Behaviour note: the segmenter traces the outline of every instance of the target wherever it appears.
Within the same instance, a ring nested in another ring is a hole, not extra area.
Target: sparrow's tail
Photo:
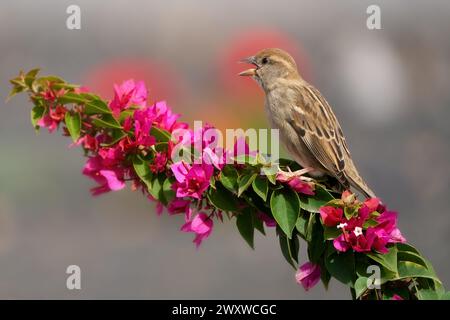
[[[375,193],[369,188],[367,184],[358,172],[351,159],[349,159],[349,160],[346,164],[343,174],[346,179],[350,185],[359,191],[363,193],[366,197],[371,198],[372,198],[376,197]]]

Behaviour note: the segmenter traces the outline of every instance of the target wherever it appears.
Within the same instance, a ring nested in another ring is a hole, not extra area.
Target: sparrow
[[[307,82],[300,76],[294,59],[286,52],[277,48],[262,49],[255,55],[243,59],[240,61],[251,64],[255,67],[244,71],[238,75],[252,77],[260,86],[265,94],[265,108],[271,127],[279,130],[280,139],[293,159],[304,168],[301,173],[309,172],[311,176],[316,177],[327,175],[334,177],[345,189],[354,188],[368,197],[376,196],[358,172],[353,161],[342,130],[338,121],[330,106],[322,94],[313,86]]]

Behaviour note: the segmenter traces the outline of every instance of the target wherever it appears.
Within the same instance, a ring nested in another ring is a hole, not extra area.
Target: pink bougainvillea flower
[[[150,170],[154,173],[157,173],[165,171],[167,162],[167,154],[162,152],[157,152],[153,160],[149,165]]]
[[[191,202],[192,201],[183,199],[176,198],[170,202],[168,206],[168,211],[170,215],[182,213],[186,214],[185,215],[185,220],[190,222],[192,214],[192,210],[190,207]]]
[[[394,294],[391,298],[390,300],[404,300],[402,297],[396,294]]]
[[[222,148],[215,148],[214,150],[208,147],[204,149],[203,148],[203,152],[202,161],[206,163],[206,164],[210,164],[214,165],[217,169],[222,170],[225,164],[225,154]]]
[[[84,86],[82,86],[74,88],[74,93],[78,94],[81,93],[86,93],[90,92],[90,89],[88,87]]]
[[[121,172],[117,170],[99,170],[99,174],[103,177],[104,177],[109,188],[110,189],[114,191],[123,189],[125,186]]]
[[[197,235],[193,241],[196,245],[197,249],[199,247],[203,240],[207,238],[211,234],[213,226],[213,222],[206,213],[198,213],[192,220],[185,223],[181,228],[182,231],[187,232],[192,232]]]
[[[344,252],[345,252],[351,247],[349,243],[347,241],[344,234],[341,234],[341,235],[334,239],[333,241],[333,245],[337,251]]]
[[[305,182],[301,180],[297,177],[295,177],[295,178],[289,181],[288,184],[293,190],[299,193],[305,194],[308,195],[314,195],[314,184],[307,182]]]
[[[256,157],[258,151],[254,150],[250,150],[250,147],[247,142],[245,138],[246,137],[238,137],[234,143],[233,148],[233,150],[229,150],[225,151],[226,163],[233,163],[233,158],[235,158],[241,156],[247,156]]]
[[[131,79],[124,82],[120,85],[114,84],[114,97],[109,105],[115,117],[119,116],[120,112],[125,109],[133,105],[140,106],[145,106],[147,98],[147,90],[143,81],[136,82],[132,79]]]
[[[83,170],[83,174],[90,177],[96,181],[100,186],[92,189],[92,194],[97,195],[106,192],[119,190],[125,188],[125,183],[124,181],[127,170],[121,166],[125,158],[125,155],[120,145],[116,146],[107,148],[102,148],[98,150],[98,155],[89,157]]]
[[[59,122],[56,121],[51,118],[50,115],[46,114],[37,122],[37,125],[40,127],[46,127],[50,133],[51,133],[56,130]]]
[[[117,144],[119,145],[113,147],[107,148],[103,148],[99,149],[98,154],[102,159],[102,165],[109,168],[110,167],[115,166],[121,163],[125,158],[125,156],[122,148],[120,144]]]
[[[157,126],[170,132],[176,129],[182,128],[186,128],[189,126],[185,123],[181,122],[177,122],[177,120],[180,116],[180,114],[175,114],[167,104],[165,100],[157,102],[149,109],[152,117]]]
[[[379,213],[383,212],[385,209],[381,204],[380,200],[377,198],[370,198],[366,200],[365,200],[359,210],[359,214],[360,216],[364,216],[366,218],[372,213],[375,211]]]
[[[352,206],[357,204],[358,202],[358,200],[355,194],[349,190],[346,190],[342,193],[341,198],[342,202],[343,200],[344,205],[348,206]]]
[[[77,140],[76,145],[82,145],[84,149],[94,151],[94,152],[97,151],[99,144],[96,138],[88,134],[87,134]]]
[[[300,267],[296,273],[295,277],[298,284],[301,284],[306,291],[315,286],[318,282],[320,278],[321,274],[320,266],[316,264],[314,264],[310,262],[307,262],[301,266]]]
[[[62,88],[62,89],[56,91],[49,86],[49,88],[48,88],[39,94],[45,99],[43,100],[45,100],[49,102],[53,102],[57,99],[56,98],[63,96],[66,92],[66,90]]]
[[[320,215],[325,226],[332,227],[336,226],[342,222],[343,220],[343,210],[340,208],[338,208],[330,206],[324,206],[319,209]]]
[[[400,231],[397,227],[397,215],[395,212],[387,211],[385,207],[378,198],[370,198],[363,202],[358,211],[357,215],[348,220],[343,215],[343,209],[327,206],[320,208],[320,212],[323,224],[329,227],[337,226],[343,233],[333,240],[333,244],[336,250],[344,252],[351,248],[357,252],[369,252],[373,250],[383,254],[389,252],[387,245],[391,243],[406,242]],[[365,223],[370,219],[375,225],[371,224],[369,227],[365,227]],[[342,196],[342,199],[350,199],[351,193]]]
[[[367,207],[368,208],[370,212],[377,211],[381,203],[380,199],[375,197],[376,198],[370,198],[364,201],[363,205]]]
[[[226,162],[226,157],[225,152],[221,144],[221,132],[207,123],[202,127],[194,129],[196,130],[186,133],[186,137],[183,137],[182,140],[185,146],[194,146],[194,163],[205,163],[211,165],[213,165],[220,170],[222,169]],[[187,140],[190,136],[191,140]]]
[[[345,190],[341,195],[341,199],[344,200],[354,195],[350,190]]]
[[[364,234],[358,234],[354,231],[349,233],[347,241],[349,242],[353,249],[357,252],[371,252],[372,248],[377,250],[380,252],[384,253],[386,249],[385,246],[386,243],[376,237],[379,236],[373,228],[368,228]]]
[[[406,239],[401,235],[400,231],[396,226],[396,214],[391,212],[386,212],[377,218],[381,218],[378,225],[368,228],[363,232],[362,228],[357,226],[355,228],[355,224],[349,228],[351,221],[357,221],[353,217],[347,225],[343,234],[333,240],[333,244],[336,250],[344,252],[351,248],[357,252],[369,252],[373,250],[384,254],[389,252],[387,245],[391,243],[406,242]]]
[[[206,163],[189,165],[182,161],[180,161],[171,165],[171,169],[177,181],[172,185],[176,192],[177,197],[192,197],[197,199],[201,199],[203,192],[208,188],[210,184],[210,180],[213,174],[214,169],[212,165],[204,164]]]
[[[156,212],[158,216],[161,216],[163,212],[164,206],[161,202],[157,202],[156,205]]]
[[[58,106],[54,109],[50,108],[48,113],[44,115],[41,119],[38,120],[37,125],[40,127],[46,127],[50,133],[51,133],[56,130],[59,124],[64,118],[67,111],[63,106]]]
[[[146,107],[135,111],[133,116],[134,124],[134,138],[135,136],[134,144],[138,146],[143,146],[148,147],[154,145],[156,141],[155,137],[151,136],[150,132],[154,119],[151,113],[151,107]]]
[[[100,186],[91,189],[92,195],[98,195],[106,192],[119,190],[125,188],[124,175],[124,169],[114,168],[107,169],[104,165],[104,159],[100,156],[95,156],[88,159],[83,170],[83,174],[90,177],[96,181]]]
[[[399,228],[395,228],[389,233],[390,238],[388,242],[389,243],[406,243],[407,241],[405,237],[403,237],[402,233],[401,233]]]
[[[257,213],[257,217],[264,222],[267,227],[275,227],[276,225],[276,221],[272,218],[270,217],[266,214],[262,212],[258,211]]]
[[[397,213],[390,211],[384,211],[380,216],[375,219],[379,223],[375,228],[378,230],[384,230],[384,235],[387,239],[387,243],[396,243],[398,242],[403,243],[407,241],[402,235],[400,231],[397,227]]]
[[[298,176],[286,174],[285,172],[278,172],[275,180],[285,183],[291,187],[296,192],[308,195],[314,195],[314,184],[309,182],[302,181]]]

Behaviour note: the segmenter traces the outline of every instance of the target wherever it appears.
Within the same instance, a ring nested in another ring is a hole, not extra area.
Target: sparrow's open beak
[[[252,68],[241,72],[240,74],[239,72],[239,76],[255,76],[256,74],[256,69],[258,68]],[[240,60],[241,63],[245,63],[252,64],[257,67],[256,60],[254,56],[251,56]]]

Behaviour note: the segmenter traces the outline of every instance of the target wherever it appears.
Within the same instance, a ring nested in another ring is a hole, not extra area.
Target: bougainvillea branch
[[[55,76],[37,77],[38,69],[34,69],[11,80],[12,87],[11,96],[25,91],[32,101],[31,122],[36,129],[46,127],[50,133],[62,127],[63,135],[73,138],[72,144],[81,146],[87,159],[82,173],[97,183],[91,190],[93,195],[120,190],[129,184],[133,190],[139,190],[152,201],[156,202],[158,215],[166,210],[169,215],[182,215],[181,231],[195,234],[194,242],[197,247],[211,234],[216,221],[235,220],[239,232],[253,249],[255,231],[265,234],[265,228],[275,228],[283,256],[296,271],[295,278],[307,291],[321,280],[326,288],[332,277],[350,287],[353,299],[440,299],[449,297],[431,264],[412,246],[407,243],[397,226],[397,213],[388,210],[377,197],[361,201],[351,191],[337,192],[332,178],[317,180],[291,173],[290,169],[302,169],[290,160],[280,159],[279,171],[273,172],[273,165],[263,155],[249,149],[244,139],[237,139],[232,151],[213,144],[207,131],[214,129],[208,125],[196,130],[190,129],[187,123],[179,122],[179,115],[172,112],[165,102],[149,103],[144,83],[130,80],[114,87],[114,98],[109,102],[83,88],[66,82]],[[306,242],[309,261],[301,263],[298,259],[300,239]]]

